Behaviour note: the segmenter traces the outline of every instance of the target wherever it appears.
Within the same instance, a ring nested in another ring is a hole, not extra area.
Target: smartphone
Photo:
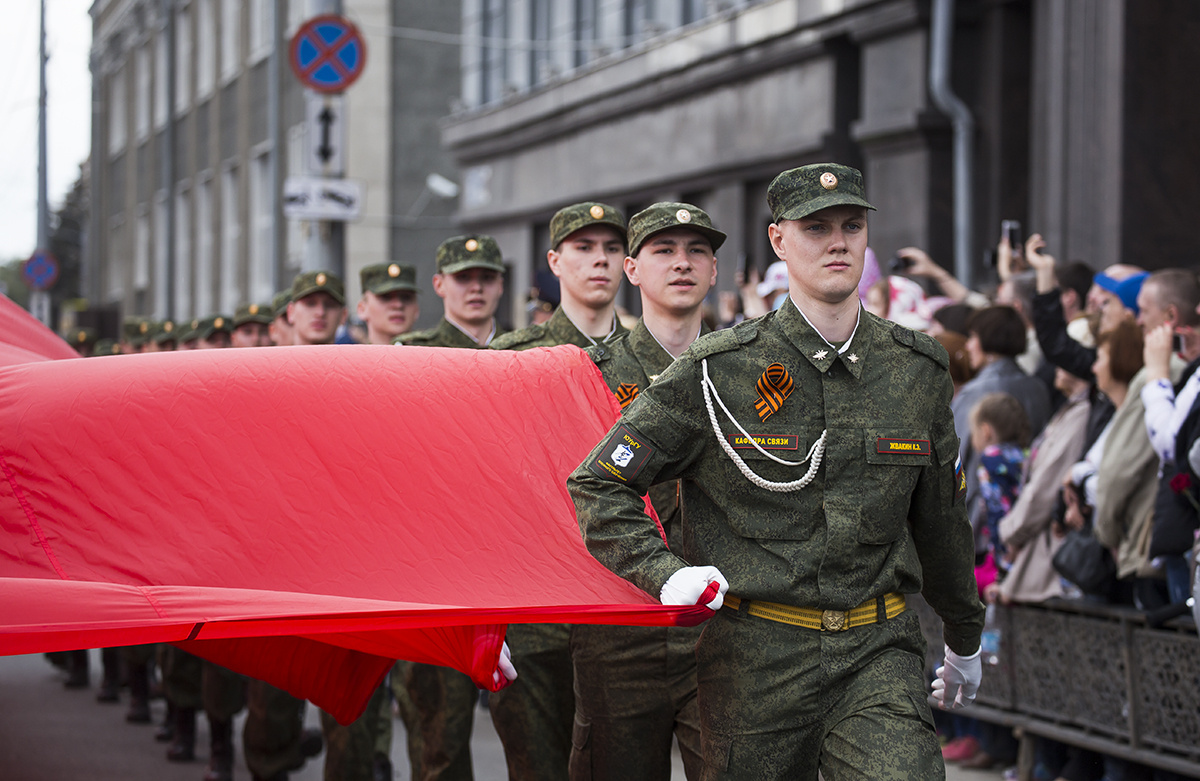
[[[1023,241],[1021,233],[1021,225],[1019,221],[1015,220],[1002,220],[1001,227],[1001,232],[1002,236],[1007,238],[1012,251],[1017,254],[1023,251]]]
[[[1181,334],[1177,333],[1172,333],[1172,352],[1177,353],[1181,353],[1183,349],[1182,338]]]

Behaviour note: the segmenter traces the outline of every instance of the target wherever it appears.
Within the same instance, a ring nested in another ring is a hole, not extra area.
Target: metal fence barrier
[[[1190,614],[1151,629],[1144,613],[1128,608],[1069,600],[1053,600],[1042,605],[997,606],[996,616],[1001,634],[1000,647],[995,664],[985,664],[982,684],[974,705],[962,711],[963,715],[1016,728],[1023,742],[1036,735],[1200,779],[1200,638]],[[939,663],[943,647],[941,622],[923,600],[911,598],[909,606],[918,611],[928,643],[927,665],[930,671]],[[1031,756],[1030,745],[1023,745],[1023,756]]]

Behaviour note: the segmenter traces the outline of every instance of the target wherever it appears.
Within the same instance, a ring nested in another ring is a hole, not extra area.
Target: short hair
[[[1116,326],[1101,333],[1097,341],[1097,348],[1106,347],[1109,361],[1109,371],[1115,381],[1128,384],[1144,364],[1142,329],[1134,322],[1126,319]]]
[[[1024,322],[1019,314],[1013,307],[1005,305],[996,305],[975,312],[967,321],[968,334],[973,333],[978,336],[981,347],[985,353],[997,354],[1012,358],[1023,354],[1027,348],[1027,336]]]
[[[1200,303],[1200,282],[1194,272],[1179,268],[1169,268],[1154,272],[1147,278],[1145,283],[1154,283],[1158,305],[1164,309],[1174,305],[1178,314],[1178,325],[1193,326],[1200,324],[1200,317],[1195,310]]]
[[[1008,280],[1013,299],[1020,304],[1020,309],[1028,316],[1032,317],[1032,302],[1036,292],[1036,272],[1029,270],[1012,274]]]
[[[970,305],[963,303],[954,303],[939,308],[933,314],[933,319],[941,323],[944,329],[965,336],[967,332],[967,323],[975,310]]]
[[[945,329],[934,337],[947,351],[949,358],[949,371],[953,383],[961,385],[971,380],[976,372],[971,368],[965,347],[967,338],[960,333]]]
[[[1016,398],[1008,393],[997,392],[988,394],[981,398],[971,410],[970,420],[973,425],[986,423],[992,427],[1000,443],[1014,443],[1023,448],[1029,445],[1031,438],[1031,427],[1028,416],[1024,408]]]
[[[1075,292],[1081,309],[1093,282],[1095,271],[1081,261],[1071,261],[1055,272],[1062,291],[1070,290]]]

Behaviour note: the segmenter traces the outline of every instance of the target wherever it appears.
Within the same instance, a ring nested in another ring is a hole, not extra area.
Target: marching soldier
[[[250,303],[238,306],[233,319],[233,328],[231,336],[231,346],[236,347],[271,346],[270,326],[274,318],[272,306],[267,304]]]
[[[390,345],[398,337],[410,331],[419,316],[418,289],[415,283],[416,273],[414,266],[395,263],[366,266],[360,272],[360,280],[363,293],[356,310],[358,317],[366,324],[368,344]]]

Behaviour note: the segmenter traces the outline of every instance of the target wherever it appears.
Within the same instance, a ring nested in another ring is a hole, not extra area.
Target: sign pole
[[[38,158],[38,196],[37,229],[37,254],[48,254],[48,208],[47,181],[47,126],[46,51],[45,0],[40,1],[39,87],[38,138],[39,145]],[[30,295],[30,312],[45,325],[51,326],[51,310],[49,293],[42,289],[34,289]]]
[[[330,221],[310,221],[302,271],[330,270],[344,277],[343,269],[335,267],[335,259],[340,253],[341,247],[335,248],[333,225]],[[340,0],[310,0],[309,6],[314,16],[325,14],[338,14],[341,10]],[[315,165],[311,155],[306,155],[305,173],[311,176],[324,177],[326,173]],[[305,130],[311,140],[315,130],[310,124]],[[311,101],[316,95],[310,90],[306,90],[306,99]],[[338,239],[344,239],[344,233],[339,231]]]

